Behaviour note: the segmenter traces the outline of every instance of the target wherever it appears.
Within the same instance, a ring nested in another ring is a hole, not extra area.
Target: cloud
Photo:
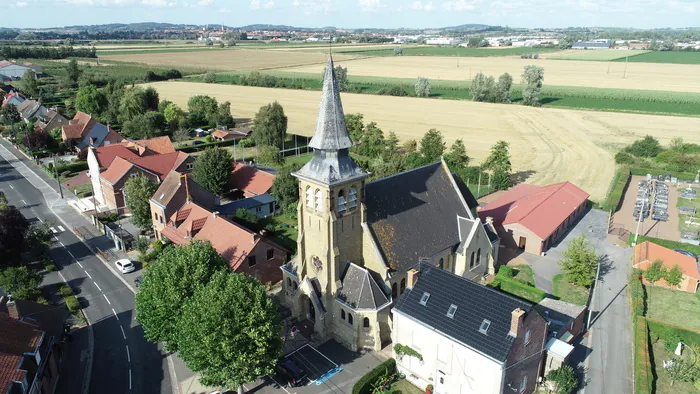
[[[425,2],[425,4],[421,1],[416,0],[409,6],[409,10],[410,9],[418,11],[425,11],[429,12],[434,10],[434,5],[432,1],[429,1]]]
[[[304,13],[308,15],[313,14],[324,13],[328,13],[334,10],[333,4],[333,0],[295,0],[292,2],[292,6],[302,9]]]
[[[24,1],[19,1],[12,4],[10,4],[10,8],[23,8],[28,6],[29,4],[28,2]]]
[[[481,4],[481,0],[452,0],[450,1],[446,1],[442,3],[443,8],[449,11],[470,11],[475,9]]]
[[[252,10],[258,10],[260,7],[260,0],[251,0],[249,7]]]
[[[115,6],[142,6],[152,8],[174,7],[178,5],[177,1],[173,0],[64,0],[65,3],[82,6],[102,6],[106,7]],[[213,2],[213,0],[200,0],[200,3],[206,1]]]
[[[213,4],[214,0],[199,0],[198,5],[202,7],[205,7],[210,5]]]
[[[380,0],[359,0],[359,2],[360,8],[362,12],[375,12],[379,11],[382,6]]]
[[[263,5],[263,8],[267,9],[271,9],[275,7],[275,2],[272,0],[271,0],[267,2]]]

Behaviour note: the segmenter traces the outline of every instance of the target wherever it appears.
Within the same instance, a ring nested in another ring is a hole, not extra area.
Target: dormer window
[[[323,210],[322,192],[320,189],[316,189],[315,194],[315,201],[316,211],[320,211],[319,212]]]
[[[456,314],[457,306],[453,304],[451,304],[449,308],[447,313],[447,317],[452,318],[454,318],[455,312]]]
[[[313,191],[311,187],[309,185],[306,189],[306,205],[308,208],[312,208],[314,207],[313,196]]]
[[[426,306],[429,298],[430,298],[430,294],[426,292],[424,292],[421,298],[420,303],[422,305]]]
[[[340,215],[341,214],[345,213],[347,209],[347,203],[344,194],[343,190],[340,190],[338,194],[338,202],[337,211]]]
[[[491,323],[489,320],[484,319],[481,324],[480,329],[479,327],[479,332],[486,335]]]
[[[353,210],[357,205],[357,194],[356,189],[351,187],[349,191],[348,200],[348,205],[350,210]]]

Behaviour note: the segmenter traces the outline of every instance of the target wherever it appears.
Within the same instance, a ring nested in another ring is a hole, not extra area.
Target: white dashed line
[[[91,278],[89,279],[92,279],[91,275],[85,270],[84,271],[87,275],[87,276]]]
[[[65,231],[65,228],[59,225],[57,226],[60,231],[63,232]]]
[[[59,240],[59,244],[64,248],[66,248],[64,244],[60,241]],[[70,253],[69,250],[68,252]]]
[[[131,369],[129,369],[129,390],[133,389],[132,388],[132,380]]]
[[[9,185],[11,189],[15,190],[13,189],[15,188],[11,185]]]
[[[82,268],[83,268],[82,264],[78,261],[76,259],[76,263]]]
[[[122,326],[120,324],[120,328],[123,336],[123,339],[127,339],[126,338],[125,332]]]
[[[45,222],[39,217],[36,218],[42,223]]]
[[[102,291],[100,287],[99,287],[95,281],[93,281],[94,285],[97,287],[100,292]]]
[[[67,248],[66,250],[73,259],[75,259],[75,257]]]
[[[117,319],[118,320],[119,320],[118,316],[115,310],[114,309],[113,307],[112,310],[114,314]]]
[[[21,200],[24,205],[27,205],[26,201],[22,199]]]
[[[130,354],[128,345],[126,345],[126,350],[128,362],[131,362],[130,358]]]

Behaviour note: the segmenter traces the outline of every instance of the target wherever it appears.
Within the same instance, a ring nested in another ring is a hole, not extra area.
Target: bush
[[[399,97],[407,96],[409,95],[402,86],[394,86],[390,88],[383,88],[378,91],[377,94],[382,95],[398,96]]]
[[[80,305],[78,300],[75,296],[71,295],[72,296],[65,297],[65,302],[67,307],[71,313],[74,313],[80,310]]]
[[[396,370],[396,361],[392,358],[380,364],[358,380],[353,387],[352,394],[370,394],[372,391],[372,384],[381,376],[387,373],[393,374]]]
[[[89,169],[88,164],[86,161],[79,161],[81,162],[77,162],[63,165],[57,165],[56,169],[58,173],[62,173],[67,171],[71,173],[75,173]],[[51,167],[53,167],[52,164]]]
[[[618,164],[632,165],[636,163],[636,161],[635,157],[628,153],[623,151],[619,151],[615,156],[615,162]]]
[[[247,138],[239,140],[237,145],[241,147],[246,148],[255,146],[255,141],[251,138]]]
[[[617,171],[611,183],[608,194],[605,201],[601,206],[601,209],[606,210],[617,210],[621,203],[622,198],[628,186],[631,173],[629,168],[625,167]]]
[[[202,81],[206,83],[215,83],[217,78],[216,74],[212,72],[207,72],[203,77]]]
[[[635,156],[642,157],[656,157],[663,150],[658,140],[651,136],[647,135],[645,138],[636,141],[629,146],[625,148],[625,151]]]
[[[497,275],[500,277],[503,277],[507,279],[512,278],[514,275],[513,268],[505,265],[500,267]]]
[[[60,287],[59,291],[62,297],[68,297],[73,295],[73,292],[71,287],[66,285],[64,285]]]
[[[645,291],[642,284],[638,270],[633,270],[630,276],[629,283],[629,291],[630,297],[632,301],[632,310],[634,319],[644,316],[645,310]]]
[[[51,272],[56,271],[56,266],[53,264],[48,264],[46,265],[45,266],[45,270]]]
[[[526,285],[512,279],[500,278],[500,284],[499,288],[503,291],[527,300],[534,303],[538,303],[544,299],[546,295],[544,291],[531,286]]]

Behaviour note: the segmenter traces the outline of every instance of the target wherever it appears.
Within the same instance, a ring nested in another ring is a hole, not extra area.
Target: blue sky
[[[700,26],[700,0],[619,0],[615,1],[593,0],[3,0],[3,27],[46,27],[112,23],[151,22],[190,23],[194,24],[215,23],[237,26],[258,23],[314,27],[330,26],[343,27],[438,27],[474,23],[520,27],[614,26],[647,28]]]

